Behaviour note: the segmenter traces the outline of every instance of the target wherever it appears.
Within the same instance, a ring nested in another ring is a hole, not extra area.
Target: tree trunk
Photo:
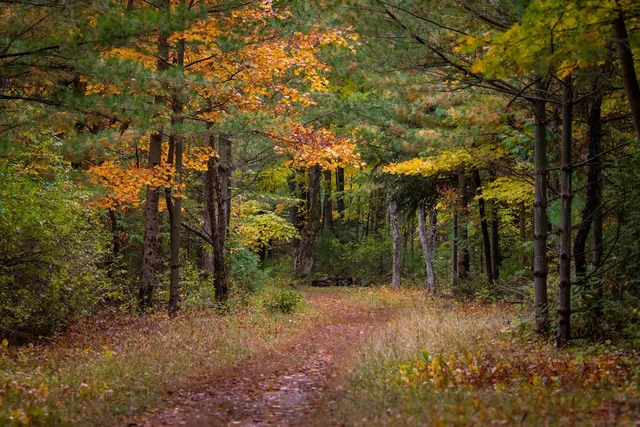
[[[345,202],[344,197],[345,186],[344,169],[343,167],[337,167],[336,172],[336,183],[337,201],[336,206],[340,221],[343,221],[344,219]]]
[[[429,220],[430,224],[429,235],[429,239],[432,257],[436,255],[437,248],[438,244],[437,233],[437,213],[434,207],[429,212]]]
[[[453,290],[457,287],[458,272],[458,221],[459,223],[458,214],[458,207],[454,205],[453,210],[453,217],[452,244],[451,256],[452,268],[452,277],[451,281]]]
[[[636,133],[636,137],[640,140],[640,88],[635,70],[633,55],[628,34],[626,27],[624,15],[620,12],[613,23],[613,27],[616,41],[616,45],[620,62],[626,95],[630,105]]]
[[[158,241],[157,237],[159,222],[158,212],[159,198],[159,189],[148,186],[145,205],[144,232],[143,243],[142,276],[139,297],[141,308],[148,309],[152,307],[155,284],[155,275],[158,262]],[[150,138],[150,144],[148,166],[149,170],[160,164],[162,136],[162,133],[154,132]]]
[[[534,155],[535,172],[534,221],[533,237],[534,241],[534,278],[535,310],[536,332],[545,334],[548,330],[547,262],[546,254],[547,234],[547,200],[546,196],[547,186],[546,135],[546,102],[542,99],[533,101],[535,120],[535,132]],[[546,86],[541,79],[536,86],[539,98],[544,96]]]
[[[481,195],[482,182],[479,171],[476,168],[473,173],[476,187],[479,195],[478,200],[478,206],[481,223],[482,241],[482,247],[484,254],[485,267],[488,283],[493,283],[494,279],[491,260],[492,260],[491,253],[491,243],[488,224],[486,216],[485,203],[484,199]]]
[[[519,202],[519,235],[521,244],[519,250],[519,265],[521,270],[525,270],[527,263],[525,249],[523,245],[526,241],[526,207],[524,202]]]
[[[499,222],[497,204],[493,201],[490,205],[492,210],[492,217],[490,223],[490,254],[491,258],[490,263],[493,280],[498,280],[499,276],[502,259],[499,242]]]
[[[401,285],[401,277],[402,267],[401,263],[402,259],[402,255],[400,229],[400,222],[397,210],[397,204],[395,201],[391,201],[389,207],[389,211],[392,234],[393,253],[392,260],[392,288],[398,290]]]
[[[169,297],[168,312],[171,317],[177,313],[180,296],[180,289],[179,285],[180,279],[180,252],[181,230],[181,198],[178,190],[180,187],[182,179],[182,164],[183,144],[181,136],[175,136],[175,151],[176,189],[174,191],[170,230],[170,276]]]
[[[332,175],[331,170],[323,170],[324,183],[323,187],[324,187],[323,211],[322,220],[323,226],[327,228],[335,234],[333,222],[333,209],[331,195],[332,179]]]
[[[360,239],[360,223],[361,213],[360,196],[357,196],[356,204],[357,202],[356,215],[355,222],[354,239],[355,243],[359,243]]]
[[[586,274],[586,243],[591,227],[592,223],[597,211],[601,210],[600,202],[599,198],[601,181],[600,177],[601,171],[601,158],[600,160],[602,131],[601,114],[602,95],[599,91],[595,96],[591,106],[587,120],[588,128],[588,159],[586,193],[586,202],[582,214],[582,219],[575,236],[573,249],[574,255],[576,275],[578,279],[583,278]]]
[[[204,223],[203,227],[206,235],[213,239],[214,230],[212,220],[215,216],[215,202],[213,188],[213,171],[215,167],[215,158],[210,158],[207,163],[207,169],[204,173],[203,185],[204,203]],[[212,276],[214,271],[213,247],[207,243],[206,249],[203,250],[202,261],[202,269]],[[213,135],[207,131],[204,137],[205,145],[215,149],[214,139]]]
[[[139,295],[140,308],[147,309],[152,308],[155,283],[155,275],[158,262],[158,241],[157,237],[159,221],[158,213],[159,195],[159,189],[148,186],[145,204],[143,251],[141,281]],[[159,29],[158,42],[158,56],[156,64],[156,71],[160,73],[168,69],[169,49],[168,42],[169,30],[166,24]],[[160,166],[163,134],[162,129],[151,133],[147,168],[152,169],[156,166]],[[170,0],[163,0],[160,7],[168,11],[170,7]],[[153,101],[157,104],[165,103],[162,95],[156,95]]]
[[[307,208],[307,224],[302,228],[300,243],[294,256],[293,265],[293,270],[295,278],[301,278],[307,276],[312,272],[314,264],[313,251],[313,246],[322,227],[321,218],[322,214],[321,199],[321,173],[319,165],[316,165],[309,168],[308,199]]]
[[[570,339],[571,291],[571,237],[572,225],[571,221],[572,187],[572,167],[571,163],[573,106],[572,80],[570,75],[564,79],[563,95],[562,139],[561,156],[561,215],[560,238],[559,285],[558,330],[556,340],[557,347],[561,348],[566,346]]]
[[[468,231],[466,217],[466,210],[468,203],[468,191],[466,174],[462,172],[458,174],[459,199],[459,212],[458,214],[459,230],[458,238],[459,236],[458,273],[458,277],[461,279],[467,279],[470,266],[470,257],[468,247]]]
[[[175,157],[175,188],[173,191],[173,203],[170,227],[170,278],[168,312],[169,316],[175,316],[179,310],[180,290],[180,255],[181,233],[181,205],[182,199],[180,193],[182,178],[183,136],[178,135],[173,131],[173,141]],[[182,104],[179,93],[174,96],[173,103],[173,111],[172,124],[182,123],[182,119],[180,116],[182,109]],[[183,73],[185,47],[184,40],[180,40],[178,47],[176,64]],[[179,86],[178,91],[183,90]]]
[[[299,210],[299,203],[295,203],[290,206],[288,210],[289,214],[289,220],[296,230],[300,231],[299,218],[300,213]],[[296,181],[297,172],[292,172],[288,179],[288,187],[290,196],[296,198],[299,196]],[[298,246],[299,242],[299,237],[293,237],[291,241],[291,246],[293,250]]]
[[[426,220],[426,213],[424,204],[420,203],[417,214],[418,216],[418,223],[419,235],[425,261],[427,278],[426,283],[426,289],[434,294],[436,289],[435,276],[433,267],[432,256],[433,251],[432,247],[432,236],[428,235]]]
[[[214,245],[213,257],[214,267],[214,286],[216,294],[216,299],[218,303],[222,303],[226,301],[228,297],[227,269],[227,249],[226,244],[227,230],[229,222],[230,192],[231,158],[231,142],[228,135],[220,134],[218,140],[218,153],[220,158],[215,164],[212,175],[213,179],[213,184],[212,188],[215,202],[214,216],[211,220],[214,231],[212,238]]]

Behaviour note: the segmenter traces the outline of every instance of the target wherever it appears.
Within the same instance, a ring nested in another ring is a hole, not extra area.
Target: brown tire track
[[[345,305],[338,294],[310,292],[306,296],[308,301],[322,313],[329,317],[329,321],[284,341],[273,350],[212,376],[190,390],[181,389],[174,392],[172,397],[165,400],[163,407],[137,425],[158,426],[166,425],[261,426],[286,426],[309,425],[312,419],[327,419],[325,415],[332,391],[338,386],[340,375],[351,352],[358,349],[366,337],[386,323],[390,316],[390,311],[383,309],[369,310]]]

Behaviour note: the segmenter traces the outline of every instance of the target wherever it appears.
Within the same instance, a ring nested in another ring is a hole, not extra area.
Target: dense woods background
[[[5,346],[41,342],[64,330],[80,315],[108,311],[146,314],[165,308],[171,317],[197,307],[225,310],[244,301],[273,277],[298,286],[319,277],[360,278],[365,285],[420,288],[464,300],[520,304],[522,325],[563,347],[572,342],[637,342],[640,337],[640,196],[640,91],[637,72],[640,55],[640,4],[632,0],[356,1],[44,0],[0,2],[0,334]],[[297,294],[284,287],[270,303],[285,309],[296,304]]]

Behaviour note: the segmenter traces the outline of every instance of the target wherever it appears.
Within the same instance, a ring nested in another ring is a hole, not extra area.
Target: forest
[[[640,183],[640,1],[623,0],[0,0],[0,425],[231,425],[254,426],[281,425],[636,425],[640,419],[640,196],[633,191]]]

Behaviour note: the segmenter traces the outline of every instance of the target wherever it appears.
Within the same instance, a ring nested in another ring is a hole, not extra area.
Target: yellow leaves
[[[477,61],[476,61],[472,64],[471,71],[472,72],[477,74],[484,73],[485,69],[485,65],[483,61],[479,60]]]
[[[88,95],[92,94],[109,95],[120,95],[122,90],[115,85],[110,85],[99,83],[92,84],[87,84],[85,88],[85,93]]]
[[[512,205],[523,202],[528,205],[533,203],[533,195],[534,189],[532,183],[508,177],[500,177],[489,183],[483,187],[481,195],[476,196],[476,198],[482,197],[486,200],[493,200],[503,202]]]
[[[460,169],[465,169],[474,165],[476,161],[466,150],[460,149],[442,151],[438,156],[427,158],[416,158],[400,163],[392,163],[384,167],[382,171],[386,173],[401,175],[418,175],[427,177],[450,172]]]
[[[465,170],[479,166],[489,161],[504,157],[505,153],[503,149],[489,144],[484,146],[470,149],[460,148],[442,151],[436,156],[425,158],[414,158],[404,162],[396,163],[392,163],[382,168],[383,172],[392,174],[403,175],[417,175],[429,177]]]
[[[537,391],[537,396],[545,390],[556,390],[571,385],[587,388],[592,387],[609,387],[627,391],[632,387],[637,356],[626,357],[615,351],[591,354],[579,357],[572,354],[556,354],[545,349],[523,348],[513,348],[507,341],[497,341],[492,343],[491,348],[473,353],[454,352],[450,354],[430,355],[423,350],[421,358],[416,357],[410,363],[399,366],[398,382],[412,388],[423,386],[431,387],[439,391],[450,389],[480,390],[488,388],[498,391],[510,389],[520,389],[528,392]]]
[[[270,207],[255,201],[247,201],[233,206],[232,217],[233,215],[232,225],[237,237],[242,245],[249,247],[252,251],[258,251],[263,247],[267,247],[277,242],[290,240],[298,235],[296,228],[283,218],[272,212],[268,212]]]
[[[308,128],[298,124],[291,125],[291,135],[285,138],[271,137],[282,144],[275,147],[276,152],[290,154],[293,156],[293,164],[305,166],[319,165],[323,168],[332,170],[339,166],[344,166],[350,164],[361,164],[360,157],[355,145],[350,138],[343,136],[339,136],[327,129],[318,129]]]
[[[2,348],[6,349],[7,347],[8,349],[8,344],[9,344],[8,340],[6,338],[2,340],[1,344]]]
[[[107,346],[103,346],[103,354],[106,359],[108,359],[112,357],[112,356],[116,353]]]

